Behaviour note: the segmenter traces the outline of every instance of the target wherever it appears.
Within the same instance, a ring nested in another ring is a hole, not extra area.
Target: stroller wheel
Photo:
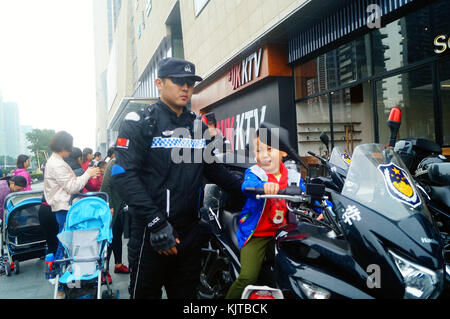
[[[5,274],[6,276],[10,276],[11,274],[11,266],[9,262],[6,262],[5,265]]]
[[[20,268],[19,264],[20,265],[18,261],[17,261],[15,262],[14,263],[14,268],[13,270],[16,275],[18,275],[20,272]]]

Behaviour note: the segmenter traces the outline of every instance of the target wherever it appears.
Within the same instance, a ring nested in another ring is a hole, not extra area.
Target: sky
[[[41,129],[65,130],[74,137],[74,146],[81,148],[90,147],[95,151],[96,111],[95,90],[95,66],[93,20],[93,0],[0,0],[0,91],[4,102],[14,102],[18,104],[20,125],[27,125]]]

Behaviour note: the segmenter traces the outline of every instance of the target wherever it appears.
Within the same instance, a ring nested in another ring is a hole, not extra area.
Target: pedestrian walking
[[[30,191],[32,190],[31,185],[31,178],[29,173],[27,169],[30,165],[30,161],[29,156],[22,154],[18,156],[17,161],[16,163],[17,167],[13,172],[12,176],[23,176],[27,180],[27,184],[23,191]]]
[[[116,190],[111,178],[112,167],[115,163],[115,159],[111,159],[106,167],[100,192],[104,192],[108,194],[111,211],[113,215],[112,226],[113,237],[111,245],[108,246],[107,253],[107,278],[111,283],[111,278],[109,272],[109,263],[111,255],[113,252],[115,264],[114,271],[116,273],[128,274],[130,272],[128,267],[123,264],[122,257],[122,237],[124,229],[123,225],[124,214],[123,210],[124,202]]]
[[[69,202],[71,195],[79,192],[83,188],[90,178],[98,174],[99,168],[89,167],[83,175],[77,177],[69,165],[63,160],[69,156],[72,151],[73,145],[73,137],[68,133],[64,131],[60,131],[54,135],[50,143],[52,154],[46,164],[44,179],[44,195],[47,202],[51,207],[52,212],[55,214],[58,225],[58,234],[63,229],[69,207]],[[55,259],[58,260],[63,258],[63,249],[60,242],[56,250]],[[59,289],[57,298],[64,298],[64,291]]]
[[[245,200],[240,188],[242,180],[228,171],[221,163],[205,163],[202,156],[208,143],[203,137],[208,127],[192,112],[188,111],[186,107],[192,96],[195,82],[203,80],[195,74],[195,67],[193,63],[177,58],[166,58],[159,63],[155,83],[161,96],[156,104],[147,107],[139,111],[127,114],[120,128],[115,150],[116,163],[112,168],[112,176],[115,188],[128,206],[131,217],[130,237],[128,245],[128,252],[130,271],[130,297],[137,299],[145,298],[160,299],[163,285],[169,299],[196,298],[195,288],[199,285],[202,236],[198,212],[203,191],[202,186],[203,177],[223,188],[236,201]],[[173,152],[179,151],[191,157],[190,161],[178,163],[172,158]],[[180,138],[176,132],[183,132],[187,137]]]

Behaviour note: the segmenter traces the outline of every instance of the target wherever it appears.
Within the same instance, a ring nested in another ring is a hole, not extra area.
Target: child
[[[27,185],[27,181],[25,177],[18,175],[0,181],[0,221],[3,220],[3,207],[6,196],[13,192],[15,192],[22,191]]]
[[[89,179],[88,183],[87,183],[83,192],[98,192],[100,191],[103,180],[105,169],[107,164],[105,161],[101,161],[99,162],[98,162],[97,166],[100,170],[100,172],[96,177],[92,178]]]
[[[265,255],[273,260],[274,256],[274,238],[277,230],[282,226],[286,224],[286,212],[287,210],[285,201],[281,199],[263,199],[257,200],[255,195],[246,194],[248,198],[239,217],[239,225],[237,233],[238,244],[241,249],[240,255],[241,267],[241,273],[237,279],[230,288],[226,297],[228,299],[240,299],[243,291],[247,285],[251,285],[256,283]],[[245,187],[259,187],[264,188],[265,194],[270,195],[278,194],[278,190],[286,188],[288,184],[287,180],[288,172],[281,159],[287,156],[286,152],[274,148],[262,142],[258,130],[255,139],[255,152],[257,164],[245,171],[245,178],[241,188],[245,192]]]

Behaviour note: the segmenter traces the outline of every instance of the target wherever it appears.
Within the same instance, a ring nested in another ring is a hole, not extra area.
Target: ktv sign
[[[261,60],[263,51],[261,47],[257,52],[255,52],[243,60],[238,64],[233,67],[229,72],[228,81],[231,82],[233,89],[234,90],[255,79],[259,77],[261,72]]]

